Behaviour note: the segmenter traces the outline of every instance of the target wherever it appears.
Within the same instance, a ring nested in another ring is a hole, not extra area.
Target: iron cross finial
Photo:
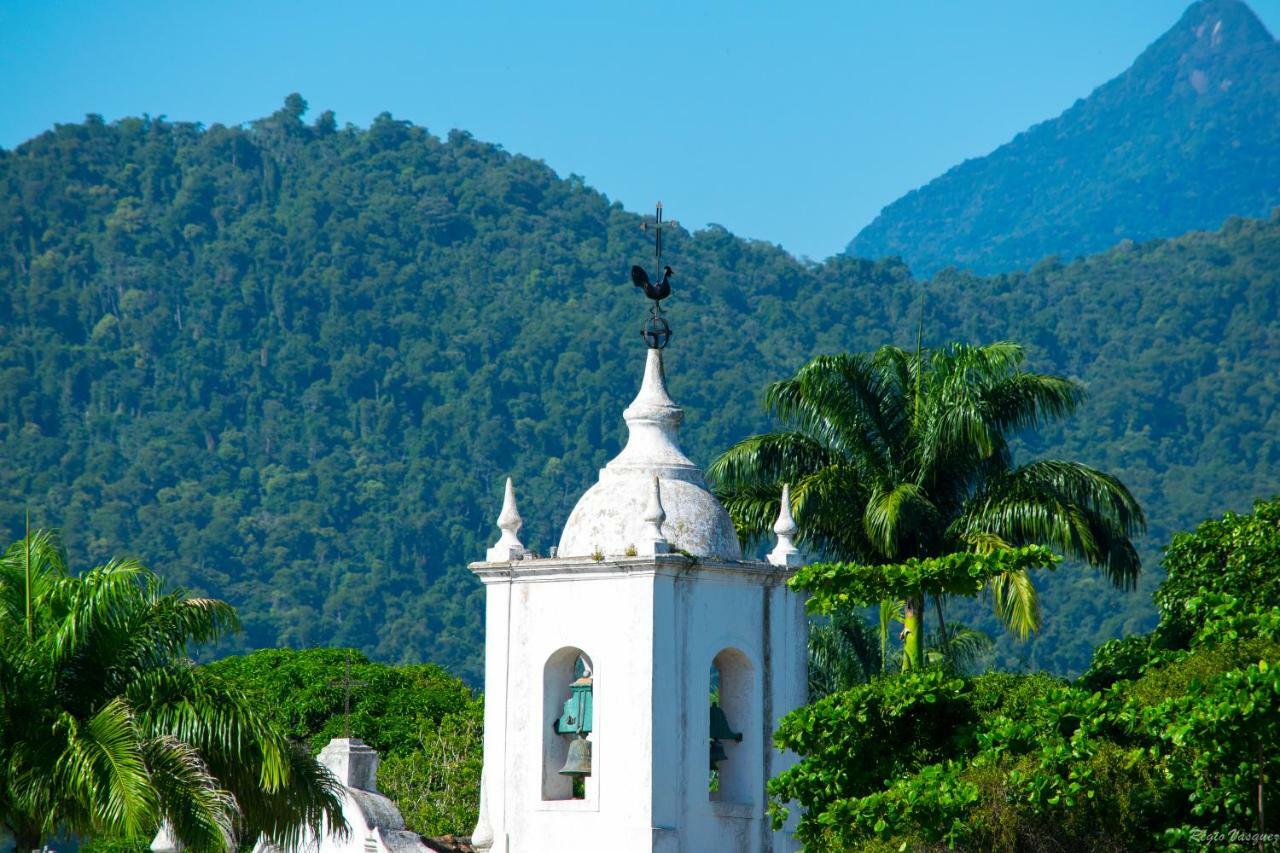
[[[342,686],[344,691],[344,738],[349,740],[351,736],[350,729],[350,709],[351,691],[353,687],[367,686],[368,682],[351,680],[351,656],[349,651],[345,654],[344,669],[343,679],[334,679],[329,682],[330,686]]]
[[[660,272],[662,268],[661,258],[662,254],[662,245],[663,231],[666,226],[679,226],[678,222],[674,220],[663,221],[663,207],[662,202],[658,201],[655,206],[655,214],[652,221],[646,219],[641,222],[641,229],[647,232],[652,227],[655,238],[655,255],[656,267]]]

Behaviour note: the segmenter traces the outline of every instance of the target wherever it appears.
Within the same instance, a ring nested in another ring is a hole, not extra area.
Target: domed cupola
[[[659,527],[671,550],[698,556],[741,561],[742,556],[735,528],[726,510],[707,489],[703,473],[679,448],[676,435],[684,414],[667,392],[661,349],[648,348],[640,392],[622,415],[629,429],[629,440],[619,455],[601,469],[598,482],[582,496],[568,518],[559,543],[558,556],[562,558],[595,555],[615,556],[645,552],[646,542],[651,549],[652,535],[646,535],[646,510],[652,498],[654,477],[658,479],[661,509],[666,514]]]

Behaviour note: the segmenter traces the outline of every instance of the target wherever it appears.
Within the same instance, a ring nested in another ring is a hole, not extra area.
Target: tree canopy
[[[0,523],[19,538],[27,502],[37,523],[62,527],[76,560],[99,562],[130,549],[176,585],[233,603],[245,626],[217,650],[334,644],[389,662],[437,662],[479,683],[482,594],[464,567],[491,543],[505,475],[515,476],[527,545],[546,553],[577,498],[626,437],[620,415],[640,381],[642,300],[627,281],[627,266],[653,254],[638,218],[584,183],[459,131],[438,135],[383,114],[364,129],[309,115],[294,97],[283,110],[243,127],[184,123],[149,117],[63,124],[0,156],[0,449]],[[716,227],[668,230],[666,252],[676,271],[669,306],[675,337],[667,352],[671,393],[688,412],[681,443],[700,464],[744,436],[769,429],[759,390],[822,353],[870,351],[887,342],[911,349],[923,324],[924,343],[1024,340],[1029,366],[1082,383],[1090,393],[1073,418],[1011,439],[1013,453],[1078,460],[1122,479],[1147,511],[1151,535],[1137,544],[1150,566],[1173,531],[1280,489],[1275,344],[1280,331],[1280,220],[1229,222],[1220,232],[1120,248],[1070,265],[1049,261],[1021,274],[983,278],[948,272],[920,282],[900,262],[837,258],[815,265]],[[1153,577],[1118,601],[1095,574],[1066,564],[1040,587],[1042,604],[1065,617],[1026,644],[998,642],[999,662],[1081,673],[1097,642],[1154,625]],[[996,634],[984,610],[956,616]]]
[[[435,665],[389,665],[372,662],[356,650],[315,648],[305,650],[273,649],[220,659],[202,667],[253,699],[273,724],[294,742],[314,754],[346,730],[378,750],[381,760],[378,776],[379,789],[397,803],[408,828],[425,836],[468,835],[477,821],[482,751],[483,702],[459,679]],[[344,685],[349,682],[351,687],[349,718]]]

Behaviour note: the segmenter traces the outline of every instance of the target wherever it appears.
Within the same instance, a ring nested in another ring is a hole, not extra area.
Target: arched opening
[[[753,698],[754,668],[746,655],[735,649],[724,649],[713,658],[709,674],[708,755],[710,774],[708,789],[710,800],[745,803],[753,801],[752,767],[748,757],[757,746],[758,736]]]
[[[592,735],[595,727],[593,663],[586,653],[576,647],[565,647],[552,654],[544,666],[543,695],[542,800],[569,800],[590,797],[595,787],[592,772],[594,761]]]

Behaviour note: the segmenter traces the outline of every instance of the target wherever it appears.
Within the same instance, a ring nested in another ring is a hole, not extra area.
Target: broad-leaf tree
[[[1015,434],[1073,412],[1083,397],[1081,387],[1064,378],[1025,371],[1021,345],[1003,342],[980,346],[956,344],[935,350],[882,347],[872,355],[844,354],[814,358],[793,377],[767,387],[765,406],[790,428],[743,439],[711,465],[710,475],[744,539],[766,535],[776,517],[781,485],[789,482],[801,540],[830,559],[871,565],[896,564],[960,552],[984,552],[1031,544],[1045,545],[1101,568],[1118,588],[1132,588],[1141,568],[1131,538],[1146,525],[1142,511],[1126,487],[1114,477],[1077,462],[1045,459],[1015,465],[1008,441]],[[1023,634],[1039,626],[1035,592],[1025,571],[1012,571],[987,580],[998,614],[1013,629]],[[924,597],[918,594],[904,601],[904,660],[908,666],[922,659]]]
[[[427,837],[468,834],[477,822],[482,755],[483,701],[457,677],[433,664],[392,665],[370,661],[361,653],[352,649],[314,648],[306,649],[264,649],[240,656],[228,656],[202,667],[251,696],[281,731],[293,741],[316,751],[346,728],[380,753],[379,789],[397,803],[408,829]],[[353,682],[348,715],[343,688],[347,666]]]
[[[194,850],[228,850],[263,833],[283,846],[298,842],[304,832],[344,826],[333,777],[309,755],[295,747],[240,692],[186,660],[187,644],[212,641],[239,626],[233,609],[224,602],[164,591],[158,578],[133,560],[114,560],[79,575],[71,574],[56,536],[44,530],[29,533],[0,556],[0,823],[12,833],[19,850],[35,849],[57,832],[146,840],[167,820],[176,838]]]
[[[1253,514],[1228,514],[1175,537],[1163,560],[1168,577],[1156,592],[1162,616],[1154,632],[1109,642],[1096,651],[1092,670],[1074,684],[1042,674],[989,673],[968,679],[935,667],[874,679],[798,708],[781,719],[773,742],[800,759],[769,782],[770,812],[778,828],[797,810],[796,833],[807,851],[955,849],[991,851],[1060,850],[1274,850],[1280,765],[1280,609],[1273,594],[1280,576],[1280,499],[1257,503]],[[965,562],[980,574],[995,567],[977,554],[975,560],[949,558],[927,568],[904,565],[889,580],[864,579],[853,585],[875,595],[875,583],[934,583]],[[842,574],[870,574],[869,568],[807,568],[820,610],[830,606]]]

